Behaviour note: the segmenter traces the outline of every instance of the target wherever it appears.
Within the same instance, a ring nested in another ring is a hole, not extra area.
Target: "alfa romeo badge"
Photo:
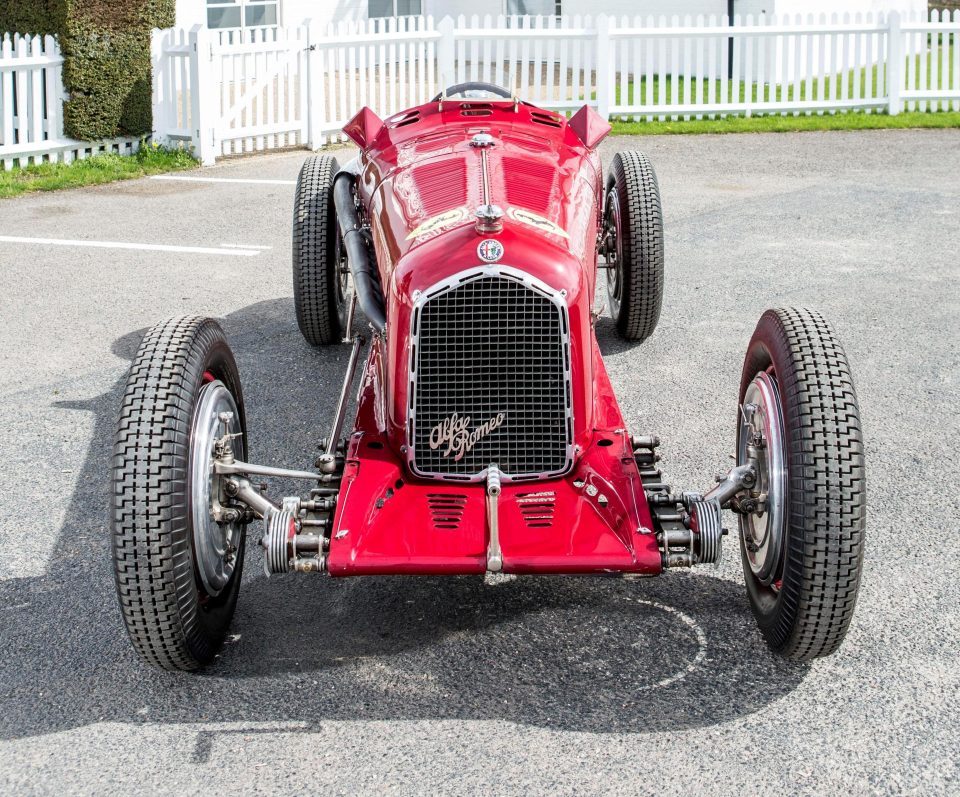
[[[498,240],[492,239],[484,239],[478,246],[477,251],[478,255],[483,262],[493,263],[499,261],[504,253],[504,247]]]

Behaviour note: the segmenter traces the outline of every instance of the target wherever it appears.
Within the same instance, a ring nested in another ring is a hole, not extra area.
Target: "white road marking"
[[[0,236],[0,242],[61,246],[151,251],[178,253],[236,256],[254,256],[260,254],[260,249],[224,248],[141,243],[39,238],[16,236]]]
[[[173,175],[157,175],[150,178],[154,180],[177,181],[219,183],[281,185],[296,185],[296,180],[264,179],[226,178],[204,177]]]
[[[234,249],[246,249],[269,250],[273,247],[264,245],[242,244],[222,243],[218,246]]]
[[[637,691],[660,689],[669,686],[695,672],[706,658],[707,642],[706,634],[694,618],[674,607],[654,601],[650,601],[638,598],[636,602],[653,608],[668,612],[679,618],[695,635],[697,642],[697,651],[693,660],[684,668],[654,683],[638,687]]]

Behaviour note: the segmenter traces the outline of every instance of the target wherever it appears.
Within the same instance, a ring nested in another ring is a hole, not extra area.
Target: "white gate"
[[[308,45],[304,28],[248,31],[248,41],[213,43],[210,48],[212,63],[210,93],[214,107],[219,107],[220,119],[215,131],[214,147],[226,155],[239,153],[306,145],[307,119],[304,110],[306,106]]]

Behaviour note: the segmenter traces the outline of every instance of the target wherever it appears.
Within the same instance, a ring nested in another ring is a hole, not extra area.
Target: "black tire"
[[[298,325],[305,339],[314,346],[338,343],[343,339],[347,313],[346,280],[342,270],[342,251],[333,198],[333,181],[339,169],[338,160],[329,156],[310,156],[304,163],[297,179],[293,219],[293,279],[295,311]]]
[[[660,317],[664,285],[664,244],[661,200],[655,171],[646,156],[640,152],[628,151],[615,154],[608,174],[605,202],[605,222],[616,231],[616,268],[607,270],[607,285],[610,311],[618,333],[627,340],[643,341],[653,333]]]
[[[865,534],[866,496],[864,451],[858,402],[845,352],[827,323],[818,313],[803,309],[777,309],[764,312],[752,337],[742,372],[740,406],[754,377],[764,371],[774,376],[782,413],[786,487],[781,562],[767,585],[756,577],[748,562],[743,532],[740,536],[742,560],[749,599],[759,627],[771,649],[793,660],[809,660],[833,653],[843,641],[853,615],[861,574]]]
[[[211,661],[224,640],[235,609],[241,579],[245,537],[242,526],[233,572],[225,587],[214,598],[207,594],[198,576],[192,534],[190,483],[191,430],[201,388],[216,378],[231,392],[239,412],[239,426],[244,435],[234,442],[237,457],[246,460],[246,428],[238,369],[221,327],[212,319],[185,317],[158,324],[145,335],[130,370],[118,422],[112,462],[112,540],[117,593],[126,627],[134,648],[145,661],[169,670],[196,670]]]

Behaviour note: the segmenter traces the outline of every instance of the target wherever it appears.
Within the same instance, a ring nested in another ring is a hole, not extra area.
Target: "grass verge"
[[[735,116],[719,119],[649,121],[612,121],[613,135],[709,134],[849,130],[931,128],[960,128],[960,112],[938,112],[932,113],[908,112],[893,116],[882,113],[847,112],[835,114],[788,116],[778,115],[753,116],[749,118]]]
[[[167,149],[145,143],[135,155],[102,154],[68,164],[60,163],[46,163],[6,171],[0,170],[0,199],[35,191],[46,191],[95,185],[160,173],[196,168],[200,163],[185,149]]]

